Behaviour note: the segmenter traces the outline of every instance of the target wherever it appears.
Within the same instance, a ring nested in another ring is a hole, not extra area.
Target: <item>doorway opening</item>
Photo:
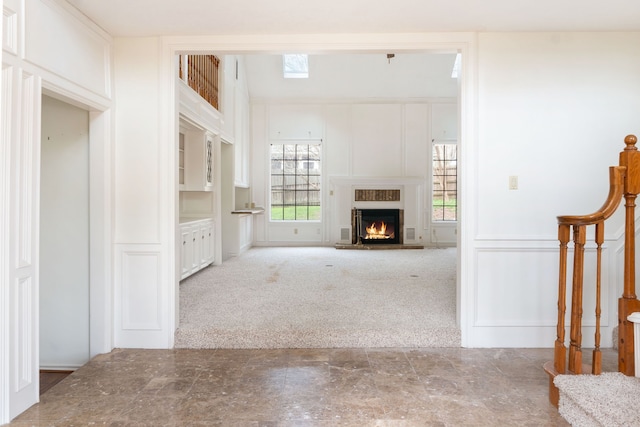
[[[425,239],[436,243],[431,246],[453,246],[457,245],[458,237],[455,228],[458,224],[453,225],[445,224],[455,231],[451,231],[439,224],[437,232],[432,226],[432,218],[430,213],[424,213],[430,211],[431,201],[433,197],[431,193],[433,187],[432,178],[428,172],[431,164],[431,155],[425,155],[424,162],[418,162],[419,157],[407,158],[403,160],[404,163],[400,166],[404,172],[408,165],[415,168],[418,165],[424,169],[420,174],[425,174],[425,180],[421,193],[415,197],[424,203],[424,212],[415,215],[420,217],[417,229],[412,228],[411,231],[415,235],[423,235]],[[259,102],[273,102],[273,104],[289,104],[319,103],[329,104],[330,102],[322,99],[322,95],[332,99],[337,99],[335,93],[326,91],[320,95],[310,95],[308,91],[303,93],[299,87],[298,92],[293,94],[285,93],[280,100],[271,91],[281,88],[283,84],[280,78],[276,83],[268,85],[263,85],[270,91],[262,93],[260,92],[251,92],[251,96],[263,101]],[[424,104],[430,104],[425,108],[425,112],[420,120],[427,122],[431,122],[436,115],[430,108],[434,104],[436,99],[441,103],[443,99],[448,98],[449,103],[452,107],[454,112],[453,117],[456,122],[453,126],[458,134],[460,114],[460,80],[455,80],[454,87],[449,96],[443,94],[428,96],[417,96],[417,98],[424,100]],[[281,238],[283,245],[294,245],[289,242],[301,235],[305,235],[303,228],[299,230],[298,227],[303,227],[296,224],[286,224],[282,226],[278,223],[277,227],[266,223],[266,221],[253,227],[267,240],[272,237],[277,238]],[[276,138],[292,140],[299,137],[296,123],[301,122],[294,117],[290,120],[281,122],[282,131],[265,127],[257,131],[252,127],[252,131],[260,135],[269,135],[264,138]],[[275,68],[271,65],[280,63],[273,58],[278,55],[273,55],[258,53],[245,56],[245,62],[249,56],[255,61],[252,61],[253,66],[260,78],[264,78],[271,73],[275,74]],[[348,173],[358,175],[359,170],[364,170],[366,174],[372,168],[362,167],[358,170],[354,170],[352,155],[347,147],[342,154],[337,155],[338,149],[334,152],[333,159],[338,166],[327,166],[331,170],[343,168],[348,169]],[[269,197],[268,196],[269,192],[261,188],[260,177],[251,181],[251,192],[255,195],[261,193],[267,194],[264,199],[258,201],[268,206]],[[251,150],[253,156],[252,160],[254,168],[254,172],[268,169],[268,165],[267,161],[258,157],[254,146]],[[231,195],[234,191],[234,176],[233,175],[222,179],[222,184],[221,194],[228,190]],[[327,216],[319,226],[313,225],[318,228],[313,232],[319,235],[326,233],[330,235],[331,231],[323,230],[323,227],[329,229],[329,224],[333,219]],[[346,59],[350,54],[334,53],[333,55],[329,54],[323,59],[335,60],[337,64],[344,64]],[[361,102],[367,103],[366,98],[362,94],[363,92],[359,92],[346,97],[341,106],[350,102],[354,103],[358,100],[366,100]],[[412,96],[416,93],[408,92],[404,92],[404,95],[390,98],[389,103],[402,103],[399,99],[411,99],[411,103],[418,103]],[[460,320],[460,289],[459,278],[457,278],[456,293],[456,318]],[[421,144],[420,148],[427,150],[432,139],[430,134],[431,128],[427,128],[424,132],[424,148]],[[331,88],[334,91],[341,87],[356,87],[358,90],[363,91],[362,86],[358,85],[342,85],[337,83],[334,78]],[[341,130],[350,128],[347,122],[338,122],[337,118],[349,117],[334,113],[336,122],[344,126],[341,128],[337,125],[333,128]],[[224,236],[225,224],[224,216],[226,211],[223,200],[222,213],[218,215],[223,225],[223,245],[226,245]],[[223,147],[222,159],[224,163],[230,165],[234,163],[231,157],[225,162],[225,155],[224,150],[230,150],[234,148],[233,146]],[[252,74],[247,73],[247,77],[250,81],[249,86],[252,91],[257,86],[251,83]],[[416,119],[417,113],[416,116],[411,116],[410,119],[403,116],[399,123],[405,123],[404,120],[410,121]],[[266,188],[268,188],[269,177],[265,172],[263,182]],[[269,120],[271,116],[269,116],[270,110],[266,110],[265,117],[260,116],[260,120]],[[394,238],[401,238],[403,227],[399,226],[399,232],[394,234]],[[356,140],[348,136],[343,136],[345,145],[351,141]],[[290,233],[286,234],[282,230],[288,226],[291,227]],[[447,78],[451,80],[451,68],[447,68]],[[375,99],[377,103],[382,103],[383,95]],[[269,242],[261,241],[259,245],[268,246]],[[301,101],[291,97],[300,95],[301,92]],[[442,125],[443,130],[449,131],[448,126]],[[347,227],[346,239],[349,239],[349,230]],[[350,148],[355,151],[360,145]],[[428,50],[422,53],[429,56]],[[459,256],[460,252],[458,251],[457,260],[459,263]],[[396,61],[393,65],[398,65],[400,61]],[[389,64],[385,62],[385,66],[389,69]],[[391,221],[400,223],[400,219]],[[412,216],[409,217],[411,221],[415,221]],[[179,304],[179,293],[176,300]],[[226,175],[223,167],[223,176],[227,176]],[[310,138],[313,132],[308,132]],[[390,235],[385,232],[385,238]],[[459,274],[458,267],[455,274]],[[451,52],[454,58],[456,53]],[[233,202],[228,205],[233,207]],[[363,119],[359,115],[357,119]],[[360,84],[365,80],[362,78]],[[367,145],[364,143],[358,143],[362,145]],[[387,220],[384,225],[387,226]],[[410,215],[414,215],[412,211]],[[335,228],[335,220],[333,225]],[[229,239],[233,239],[232,235]],[[412,238],[404,236],[406,238]]]
[[[40,292],[40,369],[46,371],[72,371],[85,364],[90,359],[89,300],[90,231],[89,220],[89,112],[67,103],[45,95],[42,99],[40,185]]]

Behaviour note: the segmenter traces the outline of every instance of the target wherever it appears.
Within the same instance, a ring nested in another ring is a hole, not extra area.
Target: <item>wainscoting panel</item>
[[[556,336],[558,289],[558,275],[559,253],[557,247],[539,248],[494,247],[476,249],[476,268],[474,292],[475,317],[472,322],[474,346],[499,347],[551,347]],[[587,248],[585,255],[583,310],[583,346],[594,345],[595,309],[596,252],[594,248]],[[611,330],[615,325],[611,318],[615,303],[611,297],[610,275],[611,251],[606,246],[603,250],[602,263],[601,322],[602,346],[611,346]],[[573,253],[570,249],[568,256],[567,298],[565,323],[569,326],[571,307],[571,278]]]
[[[115,261],[115,308],[114,312],[115,324],[115,347],[151,348],[170,348],[172,341],[171,337],[174,331],[168,331],[168,321],[170,316],[169,303],[166,291],[167,283],[161,248],[158,244],[121,244],[116,246]]]
[[[14,359],[13,371],[15,375],[12,392],[18,392],[33,384],[33,360],[35,352],[33,337],[37,327],[34,323],[37,319],[35,299],[34,297],[37,293],[34,287],[34,282],[32,277],[17,278],[14,293],[14,306],[12,311],[15,315],[15,323],[23,334],[16,334],[16,342],[14,343],[19,350],[16,352],[19,356]]]
[[[553,266],[557,264],[557,250],[530,250],[489,249],[477,251],[476,312],[475,326],[551,326],[556,324],[557,313],[556,308],[558,272]]]
[[[122,329],[145,330],[161,329],[160,310],[160,279],[158,274],[160,257],[159,253],[126,251],[122,253],[121,263],[122,292],[121,296],[122,314]]]

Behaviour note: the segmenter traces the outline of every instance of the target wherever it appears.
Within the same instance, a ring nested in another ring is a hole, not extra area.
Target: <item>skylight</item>
[[[284,78],[308,78],[309,74],[308,55],[306,54],[283,54],[283,72]]]
[[[460,74],[461,66],[461,54],[457,53],[453,67],[451,75],[451,78],[458,78]]]

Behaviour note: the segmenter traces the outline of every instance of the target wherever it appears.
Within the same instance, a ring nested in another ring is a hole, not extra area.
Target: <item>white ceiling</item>
[[[329,54],[309,56],[309,79],[283,79],[282,59],[281,55],[246,55],[245,59],[249,91],[252,98],[281,99],[339,99],[382,99],[399,98],[403,99],[437,97],[457,97],[458,80],[450,78],[456,54],[395,54],[394,58],[388,60],[385,53],[378,54]]]
[[[640,0],[396,0],[390,1],[368,0],[226,0],[67,0],[113,36],[250,34],[374,33],[468,31],[625,31],[640,30]]]

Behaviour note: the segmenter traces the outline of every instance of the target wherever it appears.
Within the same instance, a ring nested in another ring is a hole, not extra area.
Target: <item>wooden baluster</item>
[[[204,79],[203,85],[205,89],[204,91],[205,95],[204,99],[210,104],[211,104],[211,97],[209,93],[210,92],[209,87],[211,83],[209,80],[209,76],[211,72],[211,59],[210,55],[206,55],[204,58],[205,67],[204,68]]]
[[[582,334],[582,306],[583,284],[584,262],[584,247],[586,239],[586,227],[582,225],[574,225],[574,257],[573,274],[572,297],[571,323],[570,330],[569,370],[574,373],[578,374],[582,373],[582,354],[581,350]]]
[[[208,76],[209,82],[209,102],[215,107],[215,58],[212,54],[209,58],[210,68],[210,72]]]
[[[558,302],[557,339],[555,343],[554,356],[554,367],[558,374],[564,374],[566,370],[565,326],[566,304],[566,288],[568,243],[570,239],[570,225],[563,224],[558,227],[558,238],[560,242],[560,259],[558,295]]]
[[[208,78],[209,82],[208,85],[209,99],[209,103],[217,109],[216,100],[214,87],[215,77],[215,57],[212,55],[210,55],[209,60],[209,71]]]
[[[198,72],[199,70],[198,79],[198,84],[199,92],[200,96],[204,98],[206,95],[204,91],[203,77],[204,67],[204,56],[202,55],[198,55]]]
[[[593,351],[592,374],[597,375],[601,374],[602,370],[602,355],[600,349],[600,345],[601,335],[600,331],[601,309],[601,280],[602,270],[601,266],[602,256],[602,245],[604,241],[604,221],[596,223],[595,228],[595,241],[597,245],[597,251],[596,249],[597,259],[596,284],[596,301],[595,314],[596,318],[595,333],[595,347]]]
[[[215,107],[218,108],[219,102],[219,61],[217,57],[214,57],[215,62],[215,66],[214,71],[215,69],[214,80],[214,91],[215,103]]]
[[[197,92],[200,93],[199,88],[198,80],[199,60],[199,56],[195,55],[193,57],[194,60],[193,67],[194,74],[193,72],[193,84],[192,88]]]
[[[619,371],[629,376],[635,375],[633,324],[627,320],[627,316],[634,312],[640,310],[640,305],[635,293],[635,200],[640,190],[640,153],[635,146],[637,139],[634,135],[628,135],[625,139],[626,148],[620,155],[620,165],[626,167],[624,191],[625,205],[625,241],[623,294],[618,303],[618,365]]]

